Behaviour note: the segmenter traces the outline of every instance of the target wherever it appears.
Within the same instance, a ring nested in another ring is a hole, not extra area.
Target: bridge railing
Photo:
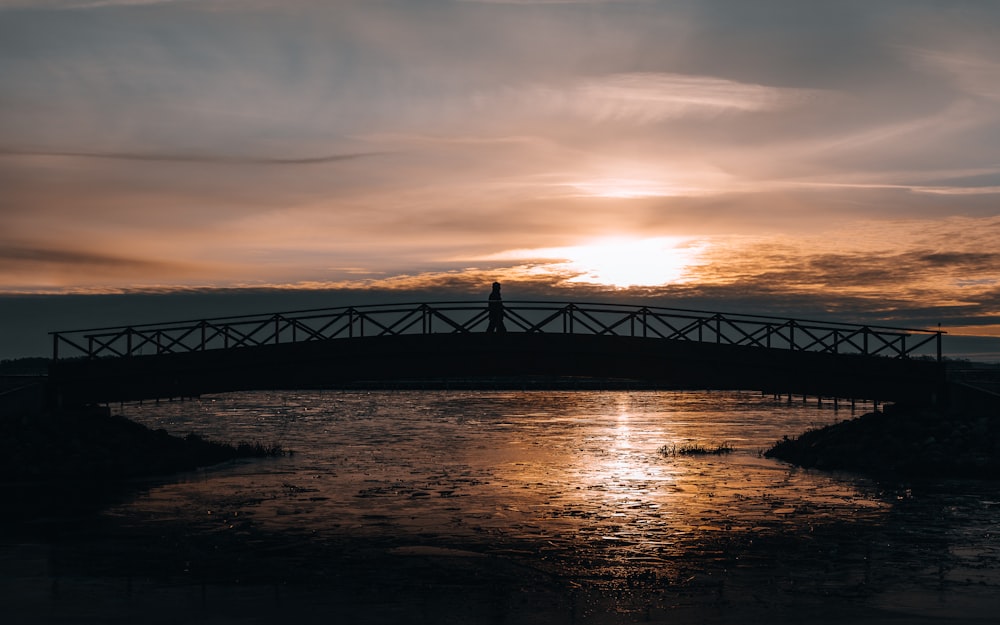
[[[504,303],[504,321],[509,332],[614,335],[804,351],[900,358],[926,357],[941,360],[941,331],[851,324],[647,306],[513,301]],[[355,306],[149,324],[53,332],[53,358],[103,358],[191,352],[360,337],[481,332],[488,326],[487,302],[434,302],[430,303]]]

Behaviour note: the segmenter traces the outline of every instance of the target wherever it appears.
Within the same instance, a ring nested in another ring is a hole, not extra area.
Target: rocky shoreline
[[[764,453],[766,457],[778,459],[806,468],[855,472],[878,478],[912,479],[943,478],[1000,479],[1000,417],[952,415],[921,408],[902,405],[887,405],[883,411],[869,413],[854,419],[806,432],[794,438],[784,438]]]

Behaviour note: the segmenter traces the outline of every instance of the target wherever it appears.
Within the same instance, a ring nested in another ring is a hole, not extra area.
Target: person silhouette
[[[500,282],[494,282],[492,286],[492,291],[489,297],[488,312],[489,322],[486,333],[505,333],[506,329],[503,322],[504,316],[503,304],[500,291],[501,287]]]

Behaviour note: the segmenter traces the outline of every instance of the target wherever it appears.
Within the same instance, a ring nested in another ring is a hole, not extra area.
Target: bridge
[[[488,315],[486,301],[355,306],[103,328],[52,332],[53,354],[49,378],[53,401],[61,406],[176,397],[255,389],[411,387],[428,388],[562,388],[571,387],[758,390],[763,392],[888,401],[938,402],[944,380],[940,331],[886,327],[636,305],[513,301],[504,303],[505,333],[487,333]]]

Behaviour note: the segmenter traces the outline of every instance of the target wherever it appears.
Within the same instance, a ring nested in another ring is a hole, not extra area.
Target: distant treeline
[[[28,358],[8,359],[0,360],[0,375],[47,375],[50,359],[45,357],[26,357]]]

